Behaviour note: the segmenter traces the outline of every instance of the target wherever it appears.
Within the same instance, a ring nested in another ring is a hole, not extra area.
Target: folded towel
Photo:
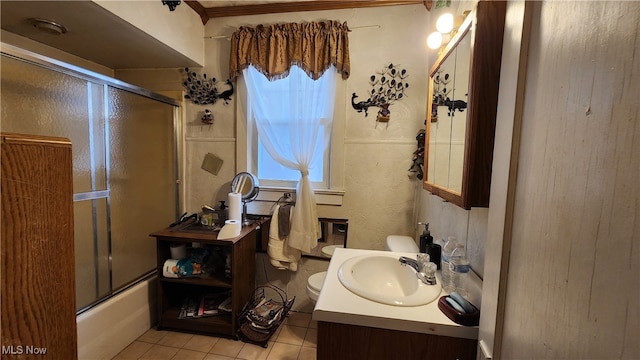
[[[280,239],[288,237],[290,230],[291,224],[290,226],[290,221],[292,205],[290,204],[286,204],[278,206],[278,232]]]
[[[280,237],[279,232],[279,205],[274,210],[270,224],[269,237],[267,252],[270,258],[270,263],[275,267],[281,270],[286,270],[297,271],[299,261],[301,257],[301,252],[288,246],[287,243],[287,237]]]

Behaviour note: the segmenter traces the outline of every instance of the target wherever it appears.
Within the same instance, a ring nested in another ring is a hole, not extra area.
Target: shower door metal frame
[[[178,135],[180,131],[179,114],[180,102],[174,99],[134,85],[67,63],[8,44],[0,42],[0,56],[5,56],[12,59],[38,66],[103,86],[105,98],[108,98],[108,87],[125,91],[173,106],[173,131],[174,153],[175,162],[174,167],[176,186],[175,185],[176,207],[175,212],[177,217],[180,211],[182,199],[180,195],[181,174],[179,162],[181,158]],[[96,300],[77,310],[77,315],[86,311],[142,281],[155,276],[156,268],[114,291],[112,280],[112,268],[110,191],[108,187],[106,190],[96,190],[73,194],[73,202],[106,199],[107,212],[106,216],[108,259],[109,293],[104,296],[97,296]],[[98,233],[94,225],[94,257],[98,258]],[[95,260],[96,288],[96,294],[99,294],[99,282],[97,278],[99,274],[99,263]],[[95,225],[97,223],[95,201],[92,205],[92,217]],[[95,170],[92,165],[92,188],[95,188],[94,175]],[[109,171],[107,163],[106,185],[109,184]],[[109,146],[108,141],[105,145],[105,154],[109,154]],[[106,122],[108,120],[108,111],[105,111]],[[105,108],[109,103],[105,101]]]

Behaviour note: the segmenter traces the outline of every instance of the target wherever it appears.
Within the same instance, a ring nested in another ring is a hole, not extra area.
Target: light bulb
[[[449,33],[453,30],[454,21],[454,17],[453,15],[449,13],[445,13],[439,17],[436,23],[436,28],[439,32],[444,34]]]
[[[427,40],[427,44],[429,48],[434,49],[439,49],[442,44],[442,34],[438,32],[433,32],[428,36]]]

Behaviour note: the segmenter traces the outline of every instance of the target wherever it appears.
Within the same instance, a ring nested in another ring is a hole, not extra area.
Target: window
[[[247,119],[248,131],[251,135],[248,141],[249,171],[257,175],[262,187],[293,188],[300,178],[300,171],[282,165],[271,156],[266,147],[272,146],[273,152],[281,155],[285,162],[289,159],[295,163],[300,163],[299,159],[295,159],[293,148],[311,146],[315,144],[309,164],[309,177],[315,189],[331,189],[331,148],[333,109],[333,98],[335,94],[335,70],[331,68],[315,82],[296,66],[292,66],[288,77],[269,82],[265,77],[251,66],[245,73],[245,81],[255,88],[255,93],[260,94],[260,99],[247,99]],[[268,123],[261,128],[270,139],[265,144],[258,135],[258,125],[253,113],[268,119]],[[303,151],[297,151],[299,156],[308,155]],[[291,119],[296,119],[296,124],[290,124]]]
[[[257,169],[252,169],[253,173],[257,174],[259,180],[262,185],[270,185],[280,187],[294,187],[300,176],[299,171],[284,167],[269,155],[262,142],[258,139],[257,144],[253,144],[252,148],[257,150],[256,153],[257,158],[256,165]],[[309,171],[310,179],[315,188],[329,188],[330,159],[328,155],[329,151],[322,151],[321,147],[316,145],[316,149]]]

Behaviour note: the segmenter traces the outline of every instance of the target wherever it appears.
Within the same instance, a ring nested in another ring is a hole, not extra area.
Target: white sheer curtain
[[[251,65],[242,71],[246,84],[251,112],[248,116],[253,116],[256,123],[259,138],[267,152],[278,162],[286,167],[300,171],[301,176],[296,188],[296,205],[293,210],[288,245],[307,254],[316,246],[319,232],[315,196],[308,175],[313,153],[317,146],[325,151],[329,142],[332,124],[335,89],[335,67],[331,67],[316,81],[312,80],[304,71],[293,65],[287,77],[271,82]],[[278,88],[273,91],[262,91],[270,86]]]

